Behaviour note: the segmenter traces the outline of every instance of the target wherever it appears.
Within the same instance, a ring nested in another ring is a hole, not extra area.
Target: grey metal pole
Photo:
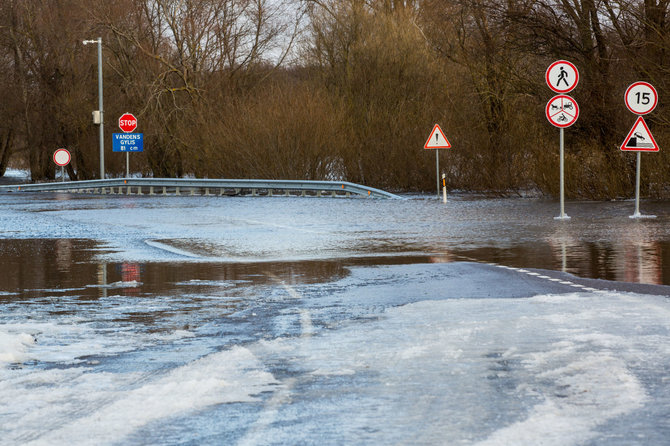
[[[564,206],[564,130],[562,127],[560,130],[560,217],[563,218],[565,217]]]
[[[129,152],[126,152],[126,178],[129,178]]]
[[[438,200],[440,197],[440,184],[439,165],[439,150],[435,148],[436,158],[436,168],[437,188],[437,192]]]
[[[98,37],[97,41],[98,45],[98,80],[100,121],[99,133],[100,159],[100,179],[105,179],[104,152],[104,122],[103,99],[103,85],[102,62],[102,38]]]
[[[564,129],[560,127],[560,216],[556,219],[567,220],[571,218],[565,214],[564,203]]]
[[[640,198],[640,187],[641,165],[641,153],[639,150],[637,153],[636,182],[636,192],[635,207],[635,211],[633,217],[638,217],[641,215],[639,210]]]

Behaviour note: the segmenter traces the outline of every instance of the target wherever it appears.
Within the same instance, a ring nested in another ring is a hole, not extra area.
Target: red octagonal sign
[[[119,119],[119,127],[123,132],[128,133],[133,132],[137,127],[137,120],[133,114],[129,113],[124,113]]]

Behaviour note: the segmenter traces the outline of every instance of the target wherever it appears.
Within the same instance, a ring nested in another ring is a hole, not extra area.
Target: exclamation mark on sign
[[[435,134],[436,142],[437,143],[439,143],[439,133],[436,132]]]

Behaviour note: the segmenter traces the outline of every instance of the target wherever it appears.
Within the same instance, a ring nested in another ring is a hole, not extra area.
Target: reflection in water
[[[563,272],[568,272],[568,252],[574,252],[577,244],[575,238],[568,233],[563,225],[561,228],[549,237],[548,242],[553,251],[554,257],[560,261],[560,270]]]
[[[82,298],[94,299],[120,293],[141,296],[159,293],[172,293],[176,287],[183,292],[191,290],[202,292],[209,283],[213,288],[226,283],[247,283],[251,285],[275,284],[278,280],[289,285],[308,283],[318,283],[343,277],[348,274],[346,266],[360,264],[389,264],[427,262],[427,257],[408,258],[336,260],[296,262],[254,263],[149,263],[145,264],[97,262],[93,257],[98,251],[94,242],[83,240],[70,240],[68,244],[63,244],[61,240],[38,239],[34,240],[0,240],[0,291],[18,293],[24,297],[38,297],[66,290],[77,290],[77,294]],[[55,259],[63,259],[63,246],[67,246],[69,262],[65,270],[65,264]],[[6,298],[0,293],[0,299]]]
[[[655,241],[644,227],[640,226],[616,243],[601,241],[584,241],[572,236],[568,230],[560,228],[547,238],[546,243],[539,241],[506,248],[479,248],[465,251],[455,250],[454,253],[465,255],[481,260],[491,261],[509,266],[555,270],[566,272],[582,277],[627,282],[670,285],[670,243]]]
[[[101,292],[101,297],[107,297],[107,284],[108,286],[107,277],[107,263],[102,263],[98,265],[97,278],[97,283]]]
[[[623,272],[623,276],[621,280],[629,282],[652,283],[660,283],[662,280],[662,254],[660,244],[653,240],[646,227],[641,225],[638,225],[630,230],[622,244],[622,254],[619,256],[621,265],[618,269]]]
[[[124,294],[129,295],[137,295],[139,291],[139,286],[141,283],[141,266],[136,263],[127,263],[125,262],[117,267],[120,271]]]
[[[66,290],[76,290],[80,298],[96,299],[119,294],[134,296],[144,296],[159,293],[173,293],[177,286],[180,291],[188,291],[189,285],[201,292],[207,283],[245,283],[256,285],[281,282],[288,285],[316,283],[338,279],[347,275],[349,266],[424,263],[463,260],[463,257],[517,267],[559,270],[583,277],[630,282],[670,285],[670,242],[654,241],[641,225],[617,243],[579,240],[560,228],[546,239],[504,248],[496,247],[476,248],[468,250],[452,249],[429,255],[354,258],[287,262],[236,263],[196,262],[174,263],[99,263],[93,256],[100,251],[94,241],[86,240],[0,239],[0,291],[19,294],[25,298],[35,297]],[[10,295],[0,293],[0,301]]]
[[[458,254],[515,267],[546,269],[567,272],[581,277],[637,283],[670,285],[670,243],[652,242],[633,243],[626,240],[616,247],[600,242],[572,244],[569,239],[559,239],[549,242],[544,247],[542,243],[514,247],[509,249],[493,248],[482,248],[465,251],[454,251]]]
[[[72,260],[72,239],[59,239],[55,241],[56,261],[59,271],[65,273],[69,271]]]

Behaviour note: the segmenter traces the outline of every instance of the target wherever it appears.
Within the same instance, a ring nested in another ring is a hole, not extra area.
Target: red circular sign
[[[639,115],[644,115],[649,113],[654,110],[658,102],[658,94],[654,87],[649,83],[641,81],[637,81],[629,86],[625,94],[625,102],[628,109],[633,113]]]
[[[128,133],[133,132],[137,127],[137,120],[133,114],[129,113],[124,113],[119,119],[119,127],[123,132]]]
[[[548,120],[555,126],[561,128],[565,128],[570,126],[575,123],[579,115],[579,108],[577,102],[572,97],[565,95],[558,95],[549,100],[546,107],[546,115]]]
[[[575,88],[579,81],[579,72],[574,64],[565,60],[559,60],[552,63],[547,70],[545,74],[546,82],[550,89],[557,93],[567,93]]]
[[[53,155],[53,160],[56,165],[63,167],[67,165],[68,165],[71,159],[71,156],[69,151],[63,148],[56,150]]]

